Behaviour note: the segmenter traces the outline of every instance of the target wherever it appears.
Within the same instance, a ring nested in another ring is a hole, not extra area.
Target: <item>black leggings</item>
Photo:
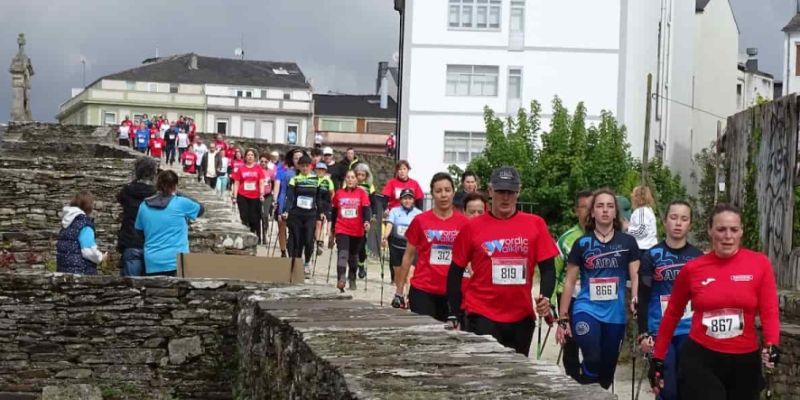
[[[449,313],[449,308],[446,296],[433,294],[423,291],[411,286],[410,288],[408,297],[409,301],[409,310],[417,314],[428,315],[440,321],[445,322]]]
[[[760,393],[764,386],[761,370],[761,360],[759,351],[742,354],[729,354],[717,352],[707,349],[688,337],[680,351],[678,370],[678,390],[683,400],[703,399],[708,400],[754,400],[759,399]]]
[[[533,318],[529,317],[516,322],[508,323],[504,323],[493,321],[479,314],[470,314],[465,317],[465,330],[480,335],[491,335],[502,345],[513,349],[517,352],[528,356],[535,328],[535,322]]]
[[[249,227],[250,231],[257,235],[260,243],[261,237],[261,220],[262,216],[261,201],[260,199],[253,199],[245,197],[240,194],[237,197],[237,203],[241,221],[245,225]]]
[[[176,150],[174,145],[170,146],[171,145],[167,145],[166,148],[165,161],[168,165],[172,165],[174,163],[176,154]]]
[[[349,280],[355,280],[358,263],[358,254],[360,246],[363,240],[363,237],[352,236],[341,234],[337,234],[335,238],[338,251],[337,256],[337,277],[338,281],[345,281],[345,274]]]
[[[288,217],[287,224],[289,235],[287,249],[290,257],[298,257],[305,256],[304,262],[310,262],[314,246],[314,239],[316,215],[299,215],[290,213]]]

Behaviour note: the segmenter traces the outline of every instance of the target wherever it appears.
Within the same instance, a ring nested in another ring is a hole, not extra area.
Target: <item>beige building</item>
[[[63,124],[111,125],[119,123],[127,116],[136,121],[145,115],[164,114],[172,121],[182,115],[194,118],[198,131],[224,134],[228,136],[265,139],[270,142],[309,145],[313,143],[312,118],[312,88],[296,63],[273,62],[206,57],[189,53],[144,61],[144,65],[100,78],[60,105],[56,119]]]

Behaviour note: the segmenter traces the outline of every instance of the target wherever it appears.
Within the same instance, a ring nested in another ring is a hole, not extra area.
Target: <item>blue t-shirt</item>
[[[88,226],[84,226],[79,232],[78,241],[81,249],[88,248],[92,248],[90,247],[96,246],[96,242],[95,238],[94,229]]]
[[[276,179],[280,181],[280,190],[279,197],[277,201],[279,209],[279,213],[283,213],[285,204],[286,195],[288,192],[288,188],[289,180],[297,174],[295,168],[278,170]]]
[[[574,305],[573,314],[586,313],[602,322],[609,323],[624,324],[626,320],[625,296],[626,282],[629,278],[629,264],[634,261],[638,261],[640,257],[639,249],[636,240],[631,236],[620,231],[615,231],[612,239],[607,243],[603,243],[597,239],[593,232],[581,236],[573,245],[568,258],[569,263],[580,267],[580,290]]]
[[[409,210],[404,209],[402,206],[398,206],[391,209],[386,220],[388,222],[392,224],[392,229],[391,236],[397,240],[406,241],[405,232],[412,221],[415,217],[423,212],[414,206]]]
[[[150,138],[149,130],[145,129],[138,129],[135,136],[136,144],[135,148],[147,148],[149,143],[149,136]]]
[[[680,249],[669,248],[664,241],[643,253],[639,271],[640,277],[652,276],[652,285],[648,306],[648,331],[652,334],[656,333],[673,287],[674,282],[683,266],[690,260],[703,255],[702,251],[689,244]],[[689,333],[692,316],[689,306],[687,304],[687,312],[681,320],[675,330],[674,335],[685,335]]]
[[[173,196],[166,207],[162,209],[150,207],[144,202],[140,204],[135,224],[135,229],[144,231],[144,254],[146,273],[173,271],[177,269],[177,253],[189,253],[188,228],[188,220],[195,220],[198,216],[201,207],[197,202],[181,196]]]

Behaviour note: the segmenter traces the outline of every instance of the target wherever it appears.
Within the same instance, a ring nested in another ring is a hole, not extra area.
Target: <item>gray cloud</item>
[[[192,51],[202,55],[232,58],[243,37],[246,59],[297,62],[318,92],[372,93],[378,61],[390,59],[397,47],[399,19],[391,0],[174,0],[167,1],[147,0],[132,1],[116,0],[3,0],[0,9],[0,62],[4,84],[0,86],[0,122],[8,119],[10,103],[10,78],[6,69],[17,49],[16,36],[23,31],[27,39],[26,53],[31,57],[35,71],[32,93],[32,110],[35,119],[45,121],[53,120],[59,104],[69,98],[71,88],[82,86],[81,56],[87,60],[86,81],[90,83],[101,76],[139,65],[146,58],[154,56],[157,48],[161,56]]]

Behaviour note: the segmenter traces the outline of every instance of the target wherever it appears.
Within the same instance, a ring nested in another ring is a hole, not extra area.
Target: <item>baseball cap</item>
[[[414,198],[415,194],[413,189],[407,188],[401,190],[400,195],[399,197],[402,198],[408,196]]]
[[[326,164],[323,162],[317,162],[315,168],[316,169],[323,169],[327,170],[327,164]]]
[[[331,147],[324,147],[322,153],[324,155],[333,155],[334,153]]]
[[[278,157],[279,156],[279,152],[277,151],[273,151],[269,154],[272,156]]]
[[[630,220],[631,214],[631,203],[626,197],[621,195],[617,195],[616,198],[620,211],[622,217],[627,220]]]
[[[521,184],[520,181],[520,177],[516,169],[510,166],[502,166],[493,170],[490,179],[490,184],[493,190],[499,190],[519,192]]]

